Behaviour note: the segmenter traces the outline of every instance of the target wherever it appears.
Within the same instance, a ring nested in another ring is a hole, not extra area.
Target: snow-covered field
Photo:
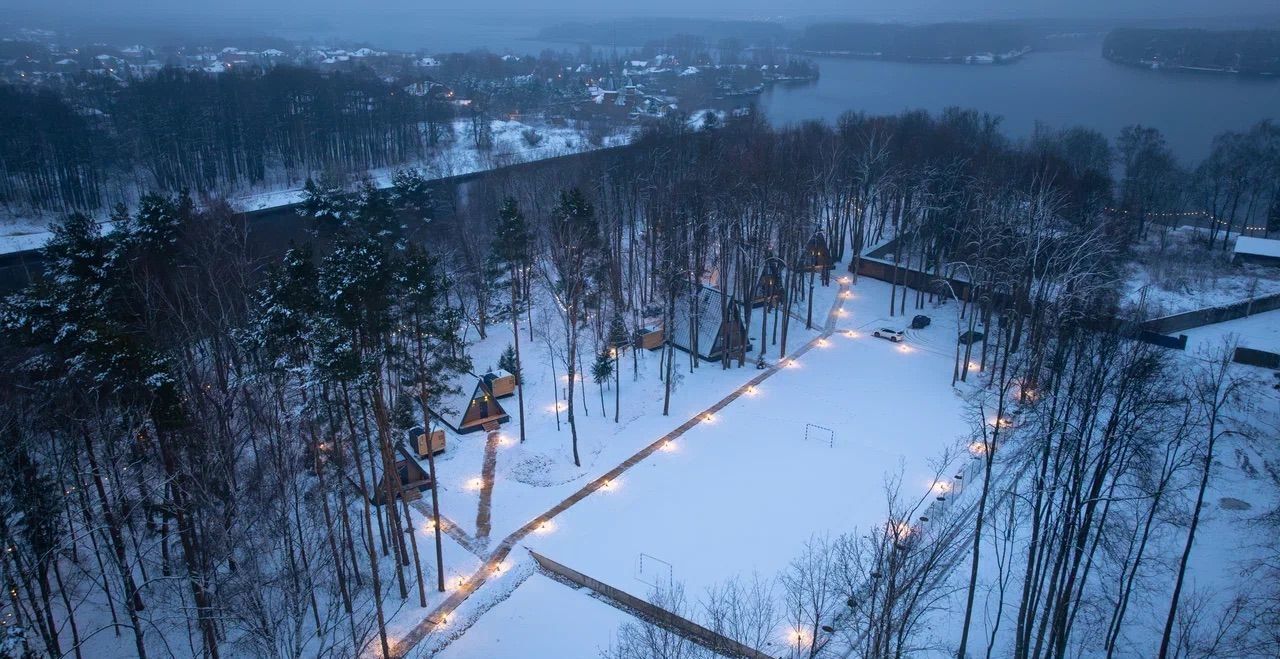
[[[435,656],[441,659],[509,659],[562,657],[587,659],[596,657],[612,642],[617,626],[630,617],[627,613],[591,596],[588,591],[569,587],[540,574],[533,574],[512,593],[510,597],[494,606],[460,637]]]
[[[863,279],[839,328],[857,328],[856,339],[837,331],[830,340],[762,384],[755,395],[742,397],[711,419],[682,436],[674,448],[632,470],[604,496],[591,497],[558,518],[551,534],[533,536],[528,545],[548,557],[638,596],[647,596],[649,587],[636,573],[641,553],[670,565],[670,576],[693,593],[739,575],[780,573],[813,534],[851,532],[885,523],[884,483],[902,469],[906,496],[925,495],[933,484],[932,459],[966,433],[960,400],[950,386],[951,357],[909,344],[901,346],[870,336],[888,302],[888,285]],[[937,322],[920,334],[951,334],[945,322]]]
[[[692,429],[600,491],[592,494],[516,545],[509,561],[527,566],[526,547],[638,597],[649,597],[652,582],[664,576],[683,583],[694,600],[705,588],[754,571],[769,579],[782,571],[812,535],[865,529],[884,522],[886,478],[902,474],[904,496],[927,496],[940,452],[959,443],[967,431],[960,399],[950,385],[955,312],[950,306],[932,314],[935,322],[926,330],[911,330],[905,347],[870,336],[874,327],[903,324],[887,318],[889,285],[865,277],[855,286],[829,339]],[[657,353],[642,353],[640,382],[633,382],[629,357],[624,371],[622,424],[612,424],[612,391],[604,392],[608,417],[601,417],[595,384],[586,385],[592,415],[581,419],[584,467],[572,468],[567,427],[556,433],[549,366],[527,368],[539,346],[525,335],[528,421],[526,445],[511,443],[500,450],[493,500],[493,539],[499,539],[758,374],[754,368],[721,370],[718,364],[704,364],[692,374],[682,353],[676,365],[684,371],[669,418],[661,415],[661,386],[656,377]],[[608,642],[612,627],[567,640],[558,630],[573,626],[576,607],[604,608],[616,627],[617,612],[561,584],[534,576],[506,599],[486,611],[462,612],[458,624],[471,626],[455,641],[442,629],[419,648],[425,656],[443,646],[442,657],[595,656],[594,648]],[[483,438],[470,435],[450,438],[451,450],[442,465],[442,511],[470,531],[479,496],[472,485],[480,472]],[[488,339],[473,347],[478,370],[488,365],[482,355],[500,352],[510,334],[494,328]],[[815,327],[824,321],[839,289],[833,285],[814,294]],[[507,596],[502,585],[486,584],[472,598],[477,609]],[[795,323],[788,347],[794,350],[817,334]],[[516,437],[514,398],[503,400],[514,421],[502,427],[505,437]],[[564,597],[576,602],[559,613]],[[540,649],[504,654],[511,647]]]

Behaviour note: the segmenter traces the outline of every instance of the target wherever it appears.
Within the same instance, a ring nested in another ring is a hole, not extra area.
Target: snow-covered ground
[[[453,136],[422,161],[406,163],[398,167],[372,170],[368,174],[377,186],[389,187],[395,170],[416,167],[432,178],[444,178],[537,160],[623,145],[632,140],[632,127],[624,127],[604,136],[601,145],[592,145],[584,129],[568,126],[555,126],[504,120],[491,120],[492,147],[486,150],[476,150],[471,135],[470,121],[459,119],[453,123]],[[39,216],[0,217],[0,254],[39,248],[50,238],[48,224],[58,215],[47,214]],[[297,203],[303,199],[301,182],[290,186],[275,185],[230,195],[229,202],[239,211],[254,211]],[[530,145],[523,135],[528,130],[534,130],[542,139],[535,145]],[[103,209],[103,220],[108,211]]]
[[[1134,261],[1129,264],[1128,273],[1121,292],[1124,303],[1133,307],[1143,306],[1145,318],[1153,318],[1223,305],[1263,296],[1280,293],[1280,270],[1256,265],[1230,265],[1230,252],[1216,247],[1211,252],[1204,247],[1200,228],[1182,227],[1169,233],[1166,247],[1161,251],[1155,237],[1135,247]]]
[[[865,277],[855,286],[829,339],[692,429],[600,491],[593,493],[516,546],[509,561],[531,570],[524,546],[638,597],[649,597],[653,581],[663,577],[683,582],[693,600],[707,587],[755,571],[770,579],[783,570],[812,535],[866,529],[885,521],[885,480],[902,472],[904,496],[927,496],[933,483],[934,457],[959,443],[967,432],[960,398],[950,386],[955,316],[951,306],[936,311],[930,328],[910,331],[905,347],[870,336],[875,327],[903,324],[887,317],[889,285]],[[721,370],[718,364],[704,364],[692,374],[682,353],[676,365],[685,372],[673,398],[672,415],[661,416],[661,383],[656,379],[657,353],[640,353],[640,382],[632,381],[630,355],[624,362],[622,424],[612,424],[613,392],[605,390],[608,416],[601,416],[595,384],[586,385],[592,416],[581,418],[584,468],[572,468],[567,427],[556,433],[546,351],[524,333],[528,441],[523,447],[512,441],[500,449],[493,498],[493,539],[499,539],[757,375],[755,368]],[[450,644],[447,628],[435,633],[419,648],[422,657],[443,646],[442,657],[506,656],[505,647],[539,648],[510,657],[592,656],[616,626],[571,639],[556,631],[573,626],[574,607],[559,614],[563,597],[597,608],[605,605],[546,579],[544,586],[521,585],[508,600],[502,584],[482,586],[456,622],[467,630]],[[484,439],[478,435],[450,438],[450,450],[441,464],[443,512],[470,531],[479,496],[473,484],[480,473]],[[815,336],[839,291],[836,284],[816,291],[814,302],[815,331],[803,332],[803,322],[794,323],[788,346],[794,350]],[[478,371],[505,346],[510,334],[492,328],[489,338],[472,347]],[[505,437],[516,438],[514,398],[502,400],[514,421],[502,427]],[[530,368],[535,355],[543,355],[542,367]]]
[[[617,627],[628,618],[628,614],[590,595],[588,591],[569,587],[535,572],[508,597],[487,612],[460,637],[434,656],[442,659],[594,658],[613,641]]]
[[[499,449],[492,499],[492,540],[499,540],[726,395],[759,373],[748,363],[747,368],[722,369],[719,362],[704,362],[690,374],[688,354],[676,352],[677,383],[672,394],[670,415],[662,415],[663,383],[658,379],[660,351],[626,351],[621,358],[621,393],[619,423],[614,424],[614,390],[611,382],[605,386],[603,415],[599,387],[589,379],[574,386],[582,468],[573,466],[570,431],[564,411],[565,368],[558,360],[554,365],[540,330],[559,321],[535,315],[535,339],[530,341],[526,319],[521,318],[521,342],[525,382],[526,443],[519,444],[517,397],[511,396],[500,401],[512,420],[501,428],[504,440]],[[480,491],[476,486],[483,464],[485,433],[479,432],[459,436],[449,433],[449,450],[439,457],[441,511],[469,533],[474,535]],[[792,320],[787,347],[792,351],[817,335],[837,292],[835,282],[827,288],[816,287],[814,298],[814,330],[805,330],[803,320]],[[496,365],[500,354],[511,342],[511,327],[507,324],[488,328],[488,338],[470,347],[475,370],[481,373]],[[758,354],[758,319],[754,327],[752,359]],[[776,360],[779,346],[770,345],[768,357]],[[557,427],[556,395],[561,402]],[[582,357],[589,367],[593,356]]]
[[[1192,353],[1221,346],[1223,341],[1229,337],[1241,346],[1254,349],[1280,353],[1280,310],[1275,310],[1239,319],[1208,325],[1177,332],[1188,336],[1187,352]]]
[[[739,575],[780,573],[811,536],[864,530],[885,522],[884,482],[902,469],[905,495],[924,496],[933,484],[933,459],[967,433],[961,401],[950,385],[951,356],[921,347],[919,338],[953,335],[945,316],[902,346],[870,336],[888,305],[889,286],[863,278],[838,327],[858,330],[853,339],[841,332],[765,382],[753,394],[738,399],[706,423],[699,424],[676,442],[674,448],[632,469],[603,496],[592,496],[556,519],[552,532],[531,537],[527,545],[553,559],[637,596],[647,596],[650,586],[636,574],[642,554],[670,565],[670,577],[694,593]]]

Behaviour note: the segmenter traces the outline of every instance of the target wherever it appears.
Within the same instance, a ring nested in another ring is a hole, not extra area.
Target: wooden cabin
[[[457,434],[474,432],[509,421],[510,417],[503,408],[483,378],[477,378],[470,395],[458,395],[446,397],[431,413]]]
[[[483,379],[488,386],[495,398],[504,398],[514,395],[516,387],[518,383],[515,375],[503,369],[497,369],[484,374]]]
[[[429,449],[435,456],[446,451],[446,435],[443,429],[437,428],[431,431],[429,441],[427,431],[419,426],[409,430],[409,439],[419,458],[427,458]]]
[[[820,273],[822,285],[827,286],[830,282],[830,272],[835,266],[825,234],[819,230],[808,241],[798,261],[796,268],[800,272]]]
[[[808,272],[817,272],[834,269],[834,265],[827,239],[824,233],[819,230],[809,239],[797,264],[797,270]]]
[[[407,501],[416,500],[433,485],[426,468],[402,445],[397,445],[396,460],[394,465],[399,481],[399,490],[397,496]],[[383,472],[381,456],[373,456],[372,465],[374,476],[375,487],[371,501],[376,505],[386,504],[387,492],[386,476]]]
[[[752,349],[747,331],[742,318],[741,303],[716,289],[691,285],[686,291],[678,295],[675,304],[671,341],[677,347],[687,352],[696,352],[699,357],[708,360],[720,360],[727,355],[731,358],[738,358]]]
[[[757,278],[751,301],[752,307],[759,307],[772,302],[776,302],[782,298],[785,286],[781,264],[777,259],[770,259],[760,268],[760,272]]]
[[[662,346],[664,339],[664,333],[662,329],[642,328],[636,331],[635,345],[638,349],[655,350]]]

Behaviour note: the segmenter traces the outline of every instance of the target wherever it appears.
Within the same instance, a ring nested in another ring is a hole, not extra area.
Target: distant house
[[[830,272],[834,267],[834,261],[825,234],[819,231],[812,236],[807,243],[796,265],[796,269],[801,272],[813,272],[820,273],[823,287],[829,284]]]
[[[670,339],[676,347],[708,360],[720,360],[727,355],[731,358],[742,356],[752,349],[742,317],[740,302],[714,288],[690,285],[687,290],[676,297]]]
[[[767,303],[780,301],[785,287],[781,264],[777,259],[770,259],[761,267],[756,282],[755,289],[752,294],[751,303],[753,307],[763,306]]]
[[[432,414],[456,433],[464,434],[485,429],[495,429],[497,425],[509,421],[509,416],[493,394],[493,390],[484,378],[474,380],[474,387],[469,395],[463,393],[446,397]],[[467,392],[464,387],[460,392]]]
[[[1247,263],[1270,266],[1280,266],[1280,240],[1245,236],[1237,238],[1233,253],[1232,263],[1237,264]]]

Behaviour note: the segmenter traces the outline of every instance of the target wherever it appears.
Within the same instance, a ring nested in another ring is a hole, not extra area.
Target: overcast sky
[[[552,14],[591,17],[647,15],[753,18],[845,15],[920,20],[942,20],[1005,17],[1118,17],[1186,15],[1215,15],[1280,11],[1279,0],[641,0],[349,0],[108,0],[3,0],[8,7],[62,13],[151,13],[159,15],[188,14],[242,16],[261,14],[342,14],[410,13],[463,15]]]
[[[0,18],[20,26],[53,28],[67,33],[110,42],[122,39],[164,43],[166,36],[232,37],[254,35],[353,40],[393,48],[430,47],[455,50],[483,47],[503,49],[518,39],[532,37],[540,27],[564,21],[652,16],[781,20],[794,26],[815,20],[848,19],[901,22],[1039,18],[1150,20],[1181,19],[1180,25],[1196,25],[1189,17],[1226,17],[1266,13],[1280,15],[1280,0],[147,0],[0,0]]]

